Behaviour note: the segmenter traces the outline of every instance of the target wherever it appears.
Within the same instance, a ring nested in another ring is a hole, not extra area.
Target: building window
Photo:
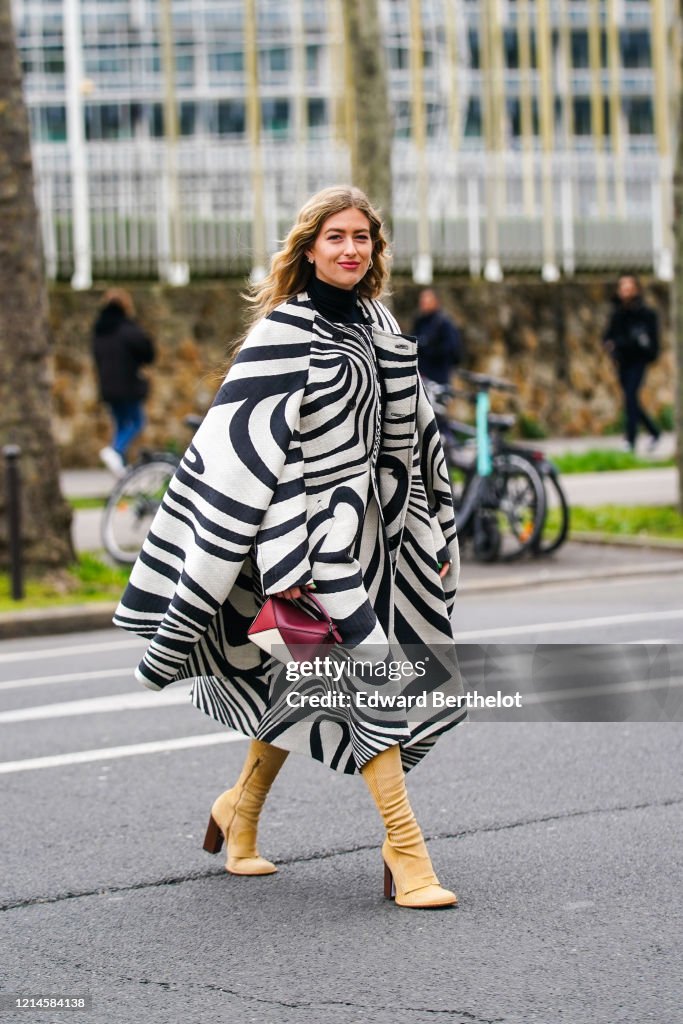
[[[242,51],[226,51],[223,50],[210,52],[208,56],[208,66],[210,71],[225,72],[242,72],[244,69],[244,56]]]
[[[398,138],[410,138],[411,134],[411,106],[409,101],[405,100],[399,100],[394,105],[394,135]]]
[[[33,137],[43,141],[51,141],[62,142],[66,140],[66,112],[64,106],[47,106],[43,107],[31,108],[30,114]]]
[[[49,74],[62,74],[64,71],[64,53],[62,47],[50,47],[43,49],[43,70]]]
[[[510,133],[513,138],[520,138],[522,134],[521,107],[521,101],[515,98],[507,101],[507,113]],[[540,131],[538,103],[536,97],[532,97],[531,108],[532,134],[538,136]]]
[[[398,47],[394,46],[389,48],[388,52],[389,58],[389,67],[393,70],[406,70],[409,66],[409,50],[405,47]]]
[[[125,116],[123,107],[115,104],[99,104],[85,106],[85,132],[87,140],[114,139],[119,138],[129,133],[129,120]]]
[[[276,72],[285,72],[290,69],[291,61],[291,49],[283,47],[275,47],[266,51],[266,59],[268,71]]]
[[[265,132],[275,137],[285,137],[288,135],[290,122],[290,107],[288,99],[278,99],[274,100],[264,100],[261,105],[262,113],[262,126]]]
[[[650,135],[654,134],[654,116],[652,100],[650,97],[639,97],[629,99],[625,101],[625,106],[628,123],[628,130],[631,135]]]
[[[481,102],[478,97],[473,97],[469,100],[465,124],[465,137],[481,137],[482,133],[482,121]]]
[[[321,47],[318,45],[306,45],[306,68],[308,72],[317,72],[319,67]]]
[[[592,135],[591,103],[589,97],[579,97],[574,99],[573,103],[574,115],[574,133],[578,136]],[[610,134],[610,108],[608,99],[603,98],[603,135],[606,136]]]
[[[573,99],[573,111],[574,131],[575,135],[579,136],[590,135],[592,131],[591,118],[591,108],[589,99],[584,97]]]
[[[504,40],[505,62],[506,66],[511,69],[517,69],[519,66],[519,57],[518,36],[516,31],[507,28],[504,33]]]
[[[648,68],[652,66],[651,46],[649,33],[645,31],[622,31],[620,35],[622,63],[625,68]]]
[[[468,42],[470,61],[470,67],[473,69],[479,69],[481,65],[480,62],[480,56],[479,35],[477,31],[473,30],[468,30]]]
[[[571,62],[573,68],[589,68],[589,50],[588,33],[584,30],[571,31]]]
[[[319,129],[325,128],[328,123],[327,105],[325,100],[321,98],[308,99],[307,108],[309,135],[316,137],[319,133]]]
[[[245,107],[243,102],[234,100],[227,100],[225,101],[219,101],[216,105],[216,118],[215,131],[220,135],[239,135],[244,134],[246,124],[245,111]]]
[[[190,136],[195,134],[197,118],[196,115],[196,104],[192,102],[181,102],[179,105],[179,126],[180,134],[184,136]]]

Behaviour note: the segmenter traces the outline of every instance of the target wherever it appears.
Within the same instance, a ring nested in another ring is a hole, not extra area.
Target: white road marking
[[[65,684],[89,680],[108,679],[128,675],[133,677],[133,667],[125,667],[87,672],[71,673],[47,676],[27,677],[23,679],[14,679],[0,682],[0,691],[19,688],[47,685],[61,683]]]
[[[92,714],[149,709],[162,710],[167,707],[190,703],[187,689],[175,689],[161,696],[160,692],[134,692],[33,706],[0,712],[0,725],[4,724]]]
[[[588,618],[565,621],[530,624],[522,623],[513,626],[489,628],[487,629],[455,632],[456,643],[471,640],[505,636],[518,636],[533,633],[547,633],[557,631],[570,631],[576,629],[592,629],[597,627],[645,622],[659,622],[678,619],[683,619],[683,609],[678,609]]]
[[[0,774],[55,767],[169,751],[195,748],[247,740],[240,733],[228,733],[206,734],[116,747],[102,748],[0,763]]]
[[[0,663],[12,663],[45,659],[54,659],[67,656],[83,654],[92,654],[105,651],[124,650],[135,647],[143,651],[147,642],[144,638],[135,638],[85,644],[40,649],[36,650],[27,649],[22,651],[0,654]]]

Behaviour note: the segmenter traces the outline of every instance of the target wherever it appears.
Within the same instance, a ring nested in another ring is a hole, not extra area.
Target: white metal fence
[[[671,205],[670,168],[654,155],[630,154],[621,167],[607,154],[598,165],[596,154],[554,153],[548,165],[552,198],[544,220],[541,154],[533,154],[530,162],[519,151],[495,155],[465,150],[450,152],[442,146],[428,151],[428,210],[431,252],[435,270],[480,274],[497,261],[503,271],[539,272],[550,257],[561,273],[628,267],[668,275],[670,264]],[[99,278],[156,277],[169,260],[168,186],[163,140],[87,143],[90,241],[93,273]],[[241,274],[250,271],[253,204],[250,152],[246,143],[194,138],[179,143],[178,158],[185,259],[193,276]],[[268,249],[274,251],[303,199],[321,187],[349,179],[348,151],[328,141],[309,144],[304,155],[288,143],[264,145],[264,209]],[[72,188],[68,151],[63,144],[35,143],[34,156],[47,271],[50,278],[69,278],[74,270]],[[409,270],[417,253],[416,153],[408,140],[398,140],[393,155],[393,245],[395,269]]]

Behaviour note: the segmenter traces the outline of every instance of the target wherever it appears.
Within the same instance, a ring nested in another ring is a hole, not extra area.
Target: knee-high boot
[[[211,853],[219,853],[225,839],[227,846],[226,871],[241,875],[262,875],[275,873],[277,869],[275,865],[259,855],[256,843],[259,816],[271,786],[287,756],[287,751],[258,740],[252,740],[240,775],[235,785],[220,795],[213,804],[203,848]]]
[[[458,902],[455,894],[441,887],[433,869],[422,834],[409,803],[399,747],[395,745],[381,752],[363,766],[361,772],[385,824],[387,835],[382,848],[385,870],[385,897],[394,897],[398,905],[414,908],[434,908],[454,905]]]

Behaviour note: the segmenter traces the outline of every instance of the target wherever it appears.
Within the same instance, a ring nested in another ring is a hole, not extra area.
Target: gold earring
[[[368,270],[370,270],[373,266],[373,261],[371,257],[368,266]]]

